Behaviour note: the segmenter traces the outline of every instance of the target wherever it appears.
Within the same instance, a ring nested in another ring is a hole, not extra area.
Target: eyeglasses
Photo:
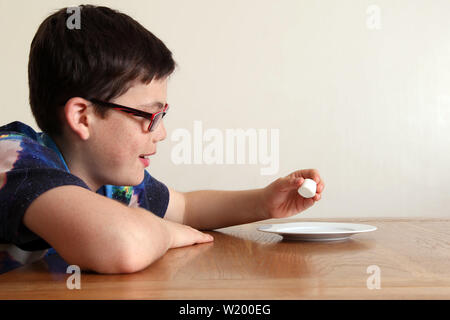
[[[106,102],[95,99],[91,99],[90,101],[98,105],[118,110],[124,112],[129,113],[136,116],[144,118],[151,121],[147,129],[150,132],[154,131],[157,127],[160,121],[166,114],[169,108],[169,104],[168,106],[167,102],[162,110],[155,113],[149,113],[136,109],[116,104],[110,102]]]

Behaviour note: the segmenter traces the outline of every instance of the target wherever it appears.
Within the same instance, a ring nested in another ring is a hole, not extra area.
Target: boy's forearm
[[[90,270],[100,273],[128,273],[137,271],[146,267],[165,253],[170,245],[171,237],[162,219],[144,209],[128,207],[118,201],[107,198],[78,186],[66,185],[48,190],[35,199],[26,210],[23,220],[25,226],[42,238],[54,248],[67,263],[77,265],[84,270]]]
[[[184,193],[186,201],[186,207],[184,223],[194,228],[201,230],[209,230],[253,222],[265,219],[264,209],[262,206],[262,189],[255,189],[251,190],[233,191],[211,190],[203,190]]]

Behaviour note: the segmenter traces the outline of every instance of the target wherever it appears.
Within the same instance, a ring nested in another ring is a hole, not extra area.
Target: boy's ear
[[[92,127],[93,121],[95,121],[90,104],[92,104],[89,101],[79,97],[73,97],[67,101],[64,107],[64,111],[63,116],[73,134],[78,135],[82,140],[86,140],[89,138]]]

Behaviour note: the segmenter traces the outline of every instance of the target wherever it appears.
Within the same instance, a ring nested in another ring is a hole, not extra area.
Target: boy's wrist
[[[267,192],[266,188],[261,188],[258,193],[259,199],[260,200],[256,202],[259,204],[259,208],[257,211],[257,220],[259,221],[266,220],[271,218],[266,201],[267,197]]]
[[[173,234],[171,224],[171,222],[167,220],[165,220],[161,218],[160,224],[161,222],[161,227],[164,231],[164,237],[167,241],[167,250],[173,247]]]
[[[172,234],[170,226],[167,222],[169,222],[168,221],[143,208],[139,207],[132,207],[133,211],[146,216],[154,221],[154,226],[152,226],[160,231],[160,239],[163,244],[164,250],[164,252],[171,248],[173,240],[172,239]],[[156,234],[159,232],[155,232]],[[148,231],[151,232],[151,230]]]

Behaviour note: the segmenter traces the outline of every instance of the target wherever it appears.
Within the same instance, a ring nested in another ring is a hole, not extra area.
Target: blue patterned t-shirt
[[[41,132],[37,132],[19,120],[0,127],[0,274],[41,258],[46,254],[55,253],[48,243],[30,230],[23,223],[23,217],[31,202],[45,192],[56,187],[66,185],[76,185],[90,190],[86,183],[75,175],[71,174],[64,159],[57,146],[48,134]],[[163,218],[169,204],[169,192],[167,187],[144,170],[145,172],[143,181],[137,186],[122,186],[104,185],[95,192],[121,202],[131,207],[142,207]]]

